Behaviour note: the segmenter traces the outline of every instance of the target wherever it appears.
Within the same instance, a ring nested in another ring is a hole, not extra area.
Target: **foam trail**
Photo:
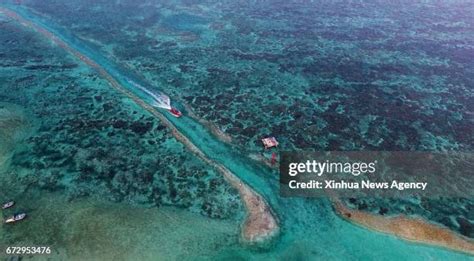
[[[129,80],[129,83],[136,87],[147,94],[152,97],[154,101],[152,105],[156,107],[164,108],[165,109],[169,110],[171,109],[170,100],[169,96],[166,95],[160,92],[161,93],[155,93],[142,86],[137,83],[133,81]]]

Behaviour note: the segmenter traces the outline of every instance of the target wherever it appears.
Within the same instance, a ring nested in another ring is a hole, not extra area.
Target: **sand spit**
[[[239,178],[222,165],[211,160],[185,136],[161,113],[124,87],[111,75],[97,63],[88,57],[71,47],[65,42],[56,36],[51,32],[33,23],[14,12],[8,9],[0,7],[0,12],[15,20],[24,26],[32,29],[36,31],[96,70],[99,74],[107,80],[112,87],[132,100],[137,104],[159,119],[164,125],[170,129],[174,137],[181,142],[190,150],[206,162],[216,168],[239,192],[246,208],[248,214],[242,229],[242,235],[244,240],[252,243],[268,239],[270,237],[277,234],[279,230],[278,224],[267,202],[259,195],[248,186],[238,179]]]
[[[470,239],[457,234],[450,230],[434,224],[429,223],[420,218],[411,218],[403,215],[392,217],[385,217],[361,211],[350,209],[343,204],[340,200],[332,198],[332,200],[337,213],[350,222],[360,225],[364,227],[384,233],[391,234],[409,241],[438,246],[474,255],[474,241]]]

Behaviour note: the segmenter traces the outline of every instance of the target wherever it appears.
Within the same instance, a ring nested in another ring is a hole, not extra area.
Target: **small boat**
[[[5,220],[5,223],[14,223],[18,221],[22,220],[27,217],[26,213],[17,213],[19,214],[14,214],[14,215],[10,217]]]
[[[275,165],[275,164],[277,161],[277,157],[276,153],[273,152],[271,156],[271,165]]]
[[[2,209],[6,209],[12,207],[15,203],[14,201],[11,201],[7,202],[2,205]]]
[[[181,110],[180,112],[178,109],[177,109],[173,107],[170,109],[169,108],[169,112],[174,116],[178,118],[182,116]]]

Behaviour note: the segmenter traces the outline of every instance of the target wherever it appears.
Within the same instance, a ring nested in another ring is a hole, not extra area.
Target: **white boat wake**
[[[148,89],[133,81],[129,81],[130,84],[144,92],[154,99],[152,104],[153,106],[162,108],[167,110],[171,110],[172,109],[169,96],[166,95],[160,92],[156,93]]]

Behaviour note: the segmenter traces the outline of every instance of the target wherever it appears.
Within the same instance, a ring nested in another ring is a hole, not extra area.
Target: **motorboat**
[[[177,109],[173,107],[170,109],[169,108],[169,112],[174,116],[178,118],[182,116],[182,112]]]

